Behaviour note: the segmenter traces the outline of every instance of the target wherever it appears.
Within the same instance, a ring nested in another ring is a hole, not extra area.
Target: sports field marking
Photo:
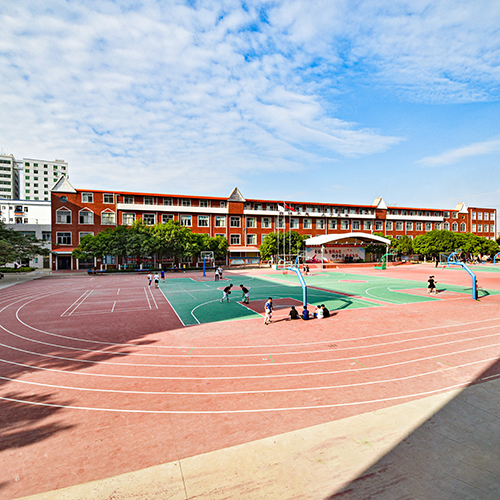
[[[417,374],[394,378],[377,380],[371,380],[349,384],[341,384],[326,386],[297,387],[281,389],[266,388],[265,393],[284,393],[303,392],[352,388],[361,386],[385,384],[410,380],[438,374],[455,369],[463,368],[483,363],[487,363],[496,360],[496,358],[490,358],[481,360],[470,362],[454,366],[450,364],[448,368],[433,370]],[[145,395],[191,395],[195,396],[214,395],[235,395],[258,394],[264,391],[261,389],[255,390],[233,391],[209,391],[205,392],[193,391],[188,392],[180,391],[134,391],[118,389],[110,389],[88,388],[77,386],[70,386],[41,383],[32,381],[28,381],[0,376],[0,379],[23,384],[52,388],[91,392],[100,392],[124,394]],[[488,377],[477,379],[479,380],[495,378],[500,378],[500,374],[496,374]]]
[[[252,349],[265,347],[267,348],[303,346],[316,345],[322,345],[326,343],[339,342],[355,341],[387,337],[403,333],[404,334],[428,331],[472,325],[496,321],[500,321],[500,316],[483,320],[459,323],[455,325],[430,327],[419,329],[400,331],[362,337],[355,337],[341,340],[335,339],[330,339],[314,342],[306,342],[290,344],[275,344],[263,346],[264,345],[220,346],[200,346],[199,348],[210,350],[214,349],[218,350],[225,349]],[[19,316],[19,312],[26,306],[35,301],[71,290],[69,289],[64,291],[58,290],[34,298],[30,296],[23,295],[20,299],[17,295],[14,301],[3,307],[0,312],[2,312],[9,307],[24,300],[25,302],[16,310],[16,319],[27,328],[44,334],[50,336],[94,344],[118,346],[123,346],[136,347],[136,344],[130,343],[118,343],[90,340],[79,337],[71,337],[42,330],[26,323]],[[155,346],[155,349],[161,348],[176,349],[188,349],[192,346],[160,346]],[[471,331],[484,329],[489,327],[483,327]],[[169,302],[167,298],[164,299]],[[182,322],[181,318],[178,319]],[[5,328],[0,325],[1,328]]]
[[[179,320],[183,326],[186,326],[182,319],[180,317],[175,309],[172,305],[169,300],[166,296],[163,290],[160,287],[160,290],[163,296],[167,302],[171,309]]]
[[[345,407],[364,405],[378,403],[384,403],[388,401],[395,401],[426,396],[446,392],[468,386],[470,382],[465,382],[429,391],[407,394],[401,396],[385,397],[381,399],[357,401],[353,402],[322,405],[297,406],[291,407],[267,408],[232,410],[149,410],[129,409],[107,408],[98,408],[79,406],[65,405],[61,405],[20,400],[12,398],[0,397],[3,400],[17,403],[48,407],[72,409],[78,410],[128,413],[157,414],[230,414],[253,413],[278,412],[289,411],[321,409]]]
[[[118,365],[124,367],[139,366],[169,368],[224,368],[259,367],[266,366],[260,363],[211,365],[159,364],[145,363],[141,364],[131,363],[119,363],[70,358],[63,356],[44,354],[15,347],[0,343],[0,346],[13,350],[37,356],[95,365]],[[428,349],[453,344],[498,336],[500,332],[491,334],[444,342],[411,348],[379,353],[369,353],[365,355],[358,355],[357,358],[374,358],[382,356],[392,356],[403,353]],[[300,365],[327,363],[336,363],[351,360],[353,358],[333,358],[298,361],[288,361],[276,363],[277,366]],[[232,378],[236,379],[259,378],[267,378],[267,376],[235,376],[233,377],[150,377],[156,379],[211,379]],[[497,343],[441,354],[442,357],[471,352],[487,348],[498,347],[500,343]],[[408,364],[433,358],[430,356],[421,358],[371,367],[365,369],[378,369]],[[13,332],[0,325],[1,328],[13,336],[39,344],[55,347],[64,347],[37,340],[29,339]],[[315,373],[318,375],[343,373],[353,371],[348,369]],[[298,373],[283,375],[273,375],[278,377],[301,376],[309,376],[314,374],[308,373]],[[102,352],[97,350],[79,349],[70,347],[66,350],[93,352]],[[124,377],[121,375],[110,375],[110,377]],[[30,365],[32,369],[43,369]],[[87,374],[100,376],[105,374]],[[138,376],[138,378],[151,378]],[[329,351],[321,351],[325,354]],[[70,373],[63,370],[55,370]],[[258,353],[255,357],[261,356]],[[0,360],[9,363],[10,361]]]
[[[93,290],[88,290],[82,294],[68,309],[61,314],[61,317],[67,315],[67,316],[71,316],[84,301],[92,294]],[[70,312],[68,314],[68,311],[72,311]]]

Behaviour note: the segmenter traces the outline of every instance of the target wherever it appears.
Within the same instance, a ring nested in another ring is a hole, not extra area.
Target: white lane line
[[[341,342],[358,342],[362,340],[371,340],[398,335],[404,335],[429,331],[436,331],[463,327],[496,321],[500,321],[500,316],[491,318],[466,322],[461,322],[454,325],[440,325],[416,329],[395,331],[386,333],[361,337],[354,337],[338,339],[328,339],[320,341],[289,344],[249,345],[209,346],[197,346],[197,349],[215,350],[226,349],[256,349],[287,348],[292,347],[322,345]],[[38,300],[58,294],[67,292],[58,290],[45,295],[33,298],[27,295],[4,307],[0,311],[0,313],[12,305],[23,300],[28,300],[20,306],[16,312],[16,317],[19,323],[30,329],[44,334],[50,336],[88,343],[115,346],[138,347],[134,343],[117,343],[89,340],[84,338],[67,336],[50,332],[40,329],[28,324],[19,318],[19,312],[26,306]],[[193,345],[169,346],[161,346],[154,346],[155,349],[161,348],[176,349],[190,349]],[[181,323],[185,326],[182,320],[178,315],[168,299],[162,291],[162,293]],[[485,328],[478,328],[470,330],[461,330],[454,333],[462,333],[470,331],[477,331]],[[493,327],[500,326],[494,323]],[[436,337],[445,334],[437,334]],[[144,310],[139,308],[136,310]]]
[[[369,385],[385,384],[410,380],[442,373],[446,371],[455,370],[480,364],[489,363],[498,359],[494,357],[466,363],[451,367],[447,367],[412,375],[389,379],[375,380],[349,384],[342,384],[326,386],[296,387],[285,389],[272,389],[268,387],[256,390],[232,391],[210,391],[204,392],[194,391],[190,392],[178,391],[132,391],[117,389],[110,389],[88,388],[77,386],[70,386],[50,384],[5,377],[0,376],[0,380],[42,387],[81,391],[142,395],[192,395],[196,396],[215,395],[239,395],[267,393],[287,393],[328,390],[344,389],[358,387],[363,387]],[[484,380],[494,378],[500,378],[499,374],[484,378]],[[476,380],[483,380],[482,377]]]
[[[178,369],[195,368],[200,369],[227,368],[267,368],[271,367],[274,371],[279,366],[332,363],[352,361],[351,357],[310,361],[281,362],[270,365],[266,363],[231,364],[222,365],[178,364],[161,364],[145,363],[141,364],[133,363],[122,363],[95,361],[84,359],[71,358],[34,352],[0,343],[1,347],[41,357],[89,364],[87,365],[121,366],[125,367],[172,368]],[[198,380],[209,379],[213,380],[226,379],[250,379],[254,378],[295,377],[318,375],[329,375],[343,373],[352,373],[354,369],[347,369],[306,373],[279,374],[252,376],[217,377],[150,377],[161,379],[191,379]],[[491,344],[447,353],[440,353],[409,360],[405,360],[383,365],[359,368],[355,371],[365,371],[376,370],[424,361],[435,360],[436,356],[443,357],[472,352],[487,348],[496,348],[500,346],[499,342]],[[382,353],[361,356],[357,356],[358,359],[381,356],[386,354]],[[114,375],[82,373],[88,375],[116,377],[124,377],[121,375]],[[45,369],[34,365],[27,365],[31,370],[38,369]],[[0,358],[0,361],[21,366],[23,365],[5,360]],[[117,355],[127,355],[127,353],[107,353]],[[477,338],[492,337],[500,333]],[[66,373],[72,373],[62,370],[54,370]],[[411,348],[400,352],[412,351]],[[41,344],[47,344],[43,342],[34,341]],[[89,351],[81,348],[81,352]],[[75,348],[67,348],[73,350],[79,350]],[[136,378],[150,378],[138,376]],[[13,334],[17,337],[23,337]]]
[[[114,310],[116,305],[116,301],[114,301],[113,304],[111,311],[111,314]]]
[[[120,288],[118,288],[117,293],[118,296],[120,292]]]
[[[183,326],[186,326],[182,319],[180,317],[175,309],[161,288],[160,289],[160,290],[165,299]]]
[[[152,290],[153,289],[149,288],[149,292],[152,300],[154,303],[156,309],[158,309],[158,305],[156,301],[152,292]]]
[[[11,398],[0,397],[0,399],[12,402],[21,403],[32,405],[80,410],[129,413],[158,414],[229,414],[252,413],[277,412],[288,411],[321,409],[330,408],[347,407],[401,400],[420,397],[446,392],[469,386],[469,381],[464,383],[456,384],[435,390],[392,397],[385,397],[381,399],[322,405],[273,408],[250,409],[236,410],[149,410],[127,409],[103,408],[82,407],[67,405],[61,405],[20,400]]]
[[[89,291],[90,290],[86,290],[83,294],[74,301],[61,315],[61,317],[65,315],[69,310],[71,310],[74,305],[78,303],[78,301],[82,299]]]
[[[151,305],[148,295],[147,290],[148,289],[144,288],[144,294],[145,292],[146,299],[148,303],[149,309],[151,309]]]

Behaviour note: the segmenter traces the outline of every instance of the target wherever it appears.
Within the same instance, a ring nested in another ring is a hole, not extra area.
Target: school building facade
[[[361,205],[253,199],[244,198],[236,187],[229,197],[219,197],[76,189],[63,176],[51,191],[53,269],[79,269],[94,265],[117,265],[112,255],[103,262],[79,262],[71,254],[83,236],[90,234],[95,235],[107,228],[119,225],[130,225],[136,220],[141,220],[148,225],[175,220],[197,233],[205,233],[213,237],[223,234],[229,242],[228,264],[257,261],[259,257],[259,247],[268,233],[292,230],[310,237],[330,234],[365,233],[371,234],[378,232],[397,238],[406,235],[412,238],[435,229],[441,229],[464,233],[472,233],[491,239],[497,239],[496,209],[475,207],[469,207],[462,203],[448,210],[430,208],[398,207],[387,206],[382,198],[377,198],[372,205]]]

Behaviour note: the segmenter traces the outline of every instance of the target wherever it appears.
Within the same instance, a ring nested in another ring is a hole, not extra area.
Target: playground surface
[[[312,269],[307,281],[309,308],[325,303],[333,315],[325,320],[291,321],[286,319],[291,305],[301,308],[303,293],[296,275],[264,269],[226,271],[221,282],[195,273],[169,275],[159,289],[149,288],[145,275],[88,275],[62,273],[0,289],[0,464],[0,498],[65,499],[196,499],[201,498],[296,499],[497,498],[500,487],[497,422],[500,415],[500,278],[496,272],[481,272],[479,300],[471,300],[471,278],[460,269],[410,265],[379,270],[355,266],[325,271]],[[263,325],[263,303],[272,296],[276,311],[271,326]],[[439,294],[430,297],[425,289],[429,275],[435,275]],[[250,288],[250,304],[241,303],[240,283]],[[223,287],[233,283],[230,302],[220,303]]]

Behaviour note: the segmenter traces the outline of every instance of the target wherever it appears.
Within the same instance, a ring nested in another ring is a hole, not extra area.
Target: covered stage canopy
[[[362,245],[379,243],[387,245],[391,243],[389,239],[374,235],[365,233],[357,232],[356,233],[350,232],[351,233],[335,234],[330,234],[313,237],[305,240],[305,245],[308,247],[327,245]]]

